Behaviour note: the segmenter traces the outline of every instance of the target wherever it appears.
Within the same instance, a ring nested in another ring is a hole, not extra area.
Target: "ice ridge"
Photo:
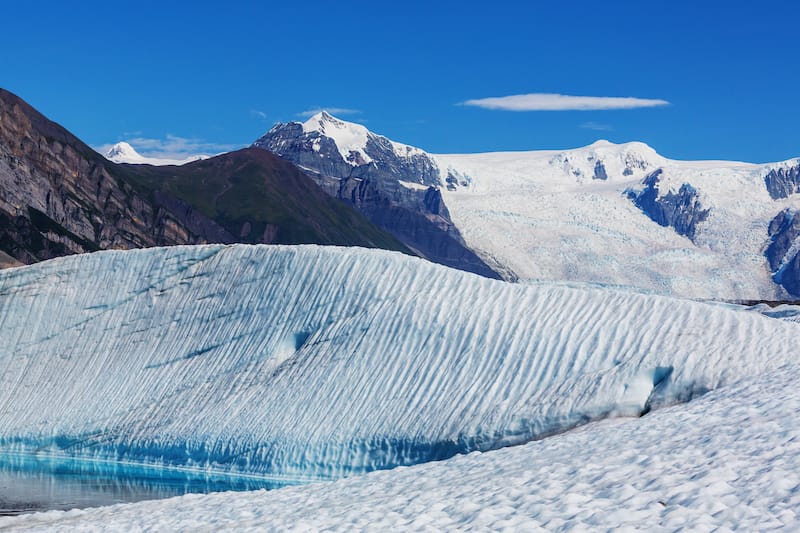
[[[653,408],[686,400],[744,376],[762,373],[795,359],[796,324],[718,306],[613,290],[545,285],[523,286],[485,279],[391,252],[336,247],[211,245],[85,254],[0,272],[0,449],[272,476],[293,481],[333,478],[522,443],[609,416],[638,416]]]

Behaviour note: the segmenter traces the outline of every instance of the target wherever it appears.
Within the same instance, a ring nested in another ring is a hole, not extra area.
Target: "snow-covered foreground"
[[[379,531],[424,530],[435,531],[461,529],[533,531],[577,530],[702,531],[765,531],[783,527],[788,531],[800,529],[800,390],[800,365],[792,364],[772,372],[714,391],[688,404],[663,409],[641,418],[599,422],[569,433],[515,447],[457,457],[444,461],[374,473],[335,482],[248,493],[221,493],[66,512],[52,512],[0,520],[1,529],[131,531],[150,529],[175,531],[222,530],[364,530]]]
[[[391,252],[310,246],[278,247],[237,245],[182,247],[80,255],[0,272],[0,450],[116,460],[272,476],[291,482],[334,478],[523,443],[595,420],[641,412],[686,400],[747,376],[758,375],[796,360],[797,325],[745,311],[655,296],[599,289],[518,285],[485,279]]]

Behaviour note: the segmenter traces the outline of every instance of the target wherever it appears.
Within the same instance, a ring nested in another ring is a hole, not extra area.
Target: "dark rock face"
[[[786,198],[795,193],[800,192],[800,162],[796,166],[792,167],[776,169],[769,171],[765,177],[765,184],[770,196],[774,199]]]
[[[669,192],[659,197],[659,186],[663,173],[663,169],[658,169],[645,177],[642,183],[646,187],[639,192],[628,190],[628,196],[640,210],[654,221],[663,226],[672,227],[679,234],[694,240],[699,223],[707,219],[710,209],[704,209],[699,199],[697,191],[689,183],[684,183],[677,193]]]
[[[326,193],[355,207],[381,228],[385,229],[420,255],[440,264],[494,278],[501,277],[466,246],[452,222],[439,190],[440,180],[439,170],[434,160],[423,152],[410,148],[396,148],[387,138],[369,133],[364,151],[369,158],[368,162],[357,152],[351,152],[347,159],[343,158],[333,140],[317,131],[304,132],[301,123],[276,124],[266,135],[256,141],[253,146],[270,151],[297,165],[307,172]],[[454,190],[465,179],[449,174],[445,185]],[[337,121],[332,117],[323,113],[322,120]]]
[[[768,229],[769,237],[769,243],[765,251],[765,255],[768,261],[775,282],[781,285],[792,295],[800,296],[800,217],[797,210],[785,209],[776,216],[771,222]]]
[[[594,169],[594,173],[591,179],[600,180],[607,180],[608,176],[604,164],[598,160],[595,165]],[[626,166],[625,170],[629,170]]]
[[[154,190],[153,195],[153,201],[155,205],[164,209],[175,217],[178,222],[184,226],[192,233],[205,242],[226,244],[237,242],[248,235],[240,235],[238,240],[234,235],[212,219],[196,211],[191,205],[184,201],[160,190]]]
[[[154,205],[138,191],[112,174],[108,168],[111,164],[61,127],[51,122],[13,94],[0,90],[0,249],[24,264],[63,255],[112,248],[131,248],[165,244],[203,242],[194,235],[169,212]]]

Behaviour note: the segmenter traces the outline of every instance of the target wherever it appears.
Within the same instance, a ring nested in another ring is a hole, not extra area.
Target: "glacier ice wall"
[[[640,414],[796,360],[797,325],[733,309],[661,297],[599,289],[541,285],[523,286],[485,279],[391,252],[347,248],[216,245],[96,253],[69,257],[0,272],[0,449],[268,475],[289,480],[325,479],[521,443],[603,417]]]

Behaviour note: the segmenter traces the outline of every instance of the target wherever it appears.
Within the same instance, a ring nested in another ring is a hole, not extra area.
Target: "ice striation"
[[[796,360],[797,325],[741,310],[636,293],[545,284],[528,286],[485,279],[392,252],[310,246],[209,245],[83,254],[0,272],[0,450],[266,475],[291,482],[333,478],[520,444],[602,418],[639,415],[668,404],[685,401],[746,376],[756,375]]]
[[[797,414],[800,410],[800,365],[792,364],[764,375],[752,376],[711,393],[687,405],[673,406],[643,418],[606,421],[525,445],[345,479],[272,491],[234,492],[190,496],[107,507],[0,518],[2,531],[190,531],[399,531],[747,531],[800,530],[800,429]]]

